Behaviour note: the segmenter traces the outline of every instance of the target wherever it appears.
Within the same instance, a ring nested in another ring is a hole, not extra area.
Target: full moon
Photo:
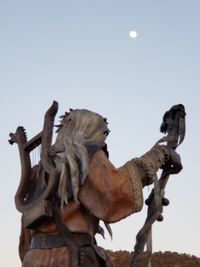
[[[129,34],[130,38],[134,38],[132,39],[137,38],[138,34],[136,31],[130,31]]]

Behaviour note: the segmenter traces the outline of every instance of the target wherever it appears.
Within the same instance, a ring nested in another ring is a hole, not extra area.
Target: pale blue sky
[[[20,266],[17,250],[20,220],[20,214],[15,210],[14,197],[20,178],[20,165],[17,148],[9,146],[7,142],[9,132],[14,131],[18,125],[23,125],[27,130],[29,139],[42,128],[44,114],[55,98],[59,103],[58,116],[70,108],[87,108],[100,113],[108,119],[111,132],[108,141],[111,160],[117,168],[131,158],[142,155],[160,138],[159,127],[164,112],[175,104],[184,103],[187,114],[187,134],[184,144],[178,150],[182,157],[184,168],[180,174],[171,178],[166,191],[166,196],[170,198],[171,204],[164,211],[165,221],[154,226],[153,242],[155,251],[174,251],[200,256],[200,228],[199,195],[200,182],[199,171],[200,161],[199,157],[200,107],[200,48],[200,4],[199,0],[185,1],[173,0],[165,1],[118,1],[114,0],[46,1],[12,1],[8,0],[0,3],[0,108],[2,119],[1,136],[2,168],[0,183],[1,237],[0,247],[1,255],[1,263],[3,267]],[[146,211],[144,206],[144,211],[128,218],[112,226],[115,240],[110,241],[108,235],[106,242],[99,238],[99,244],[109,249],[132,250],[135,242],[135,235],[143,223]],[[138,38],[132,39],[128,36],[131,30],[138,31]],[[148,196],[148,187],[143,192]]]

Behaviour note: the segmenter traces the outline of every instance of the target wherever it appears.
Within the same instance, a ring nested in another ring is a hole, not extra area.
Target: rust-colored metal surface
[[[112,265],[104,249],[97,246],[95,238],[96,233],[104,235],[104,230],[99,221],[103,222],[112,239],[112,231],[109,223],[117,222],[142,209],[143,203],[143,187],[154,183],[154,190],[146,202],[149,205],[147,219],[144,226],[138,234],[135,252],[130,264],[131,267],[139,267],[140,261],[140,255],[146,243],[148,243],[148,250],[151,256],[151,225],[156,219],[161,220],[162,207],[168,203],[163,192],[170,174],[178,173],[182,167],[180,158],[174,149],[183,141],[185,132],[185,111],[183,105],[173,106],[164,116],[161,131],[169,134],[160,140],[147,152],[141,157],[131,159],[119,168],[115,167],[108,158],[107,145],[105,141],[109,132],[107,119],[96,113],[85,109],[72,109],[60,117],[60,123],[57,127],[55,143],[52,145],[54,122],[58,109],[58,104],[55,100],[45,114],[43,128],[38,134],[28,141],[25,129],[20,125],[14,133],[10,133],[9,143],[18,145],[21,164],[21,177],[15,197],[16,208],[22,215],[22,219],[19,252],[23,267],[47,267],[51,266],[64,267],[111,267]],[[31,164],[30,153],[39,146],[41,146],[39,162]],[[159,181],[156,177],[156,172],[163,167],[163,173]],[[167,141],[167,145],[160,144]]]

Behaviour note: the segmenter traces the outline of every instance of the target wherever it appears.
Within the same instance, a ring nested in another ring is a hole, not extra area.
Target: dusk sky
[[[108,119],[111,132],[107,140],[111,161],[117,168],[131,159],[140,156],[149,150],[162,135],[159,130],[164,112],[173,105],[181,103],[185,105],[187,126],[186,137],[178,152],[181,156],[184,169],[180,174],[171,177],[166,189],[166,196],[170,201],[170,205],[164,209],[164,222],[153,225],[153,251],[172,251],[200,256],[200,210],[199,206],[200,177],[199,173],[200,161],[200,119],[200,0],[151,1],[87,0],[61,1],[43,0],[13,1],[8,0],[0,2],[0,79],[1,143],[1,157],[0,202],[1,220],[0,235],[1,267],[21,267],[18,255],[18,243],[20,231],[20,213],[15,209],[14,198],[20,179],[21,172],[17,145],[11,147],[7,142],[10,132],[14,132],[19,124],[26,128],[29,139],[41,131],[45,112],[55,99],[59,102],[59,109],[55,124],[58,122],[58,117],[71,108],[85,108],[99,113]],[[146,214],[146,206],[142,211],[112,225],[113,233],[113,241],[106,234],[106,241],[98,236],[98,244],[107,249],[132,251],[135,243],[135,235],[143,224]],[[136,31],[139,35],[134,39],[129,36],[129,31]],[[147,196],[151,190],[151,186],[144,189],[144,195]],[[38,155],[33,155],[35,161]]]

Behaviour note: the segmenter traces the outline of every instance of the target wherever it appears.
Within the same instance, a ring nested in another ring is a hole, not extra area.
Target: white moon
[[[137,38],[138,34],[136,31],[130,31],[129,34],[130,38],[134,38],[132,39]]]

